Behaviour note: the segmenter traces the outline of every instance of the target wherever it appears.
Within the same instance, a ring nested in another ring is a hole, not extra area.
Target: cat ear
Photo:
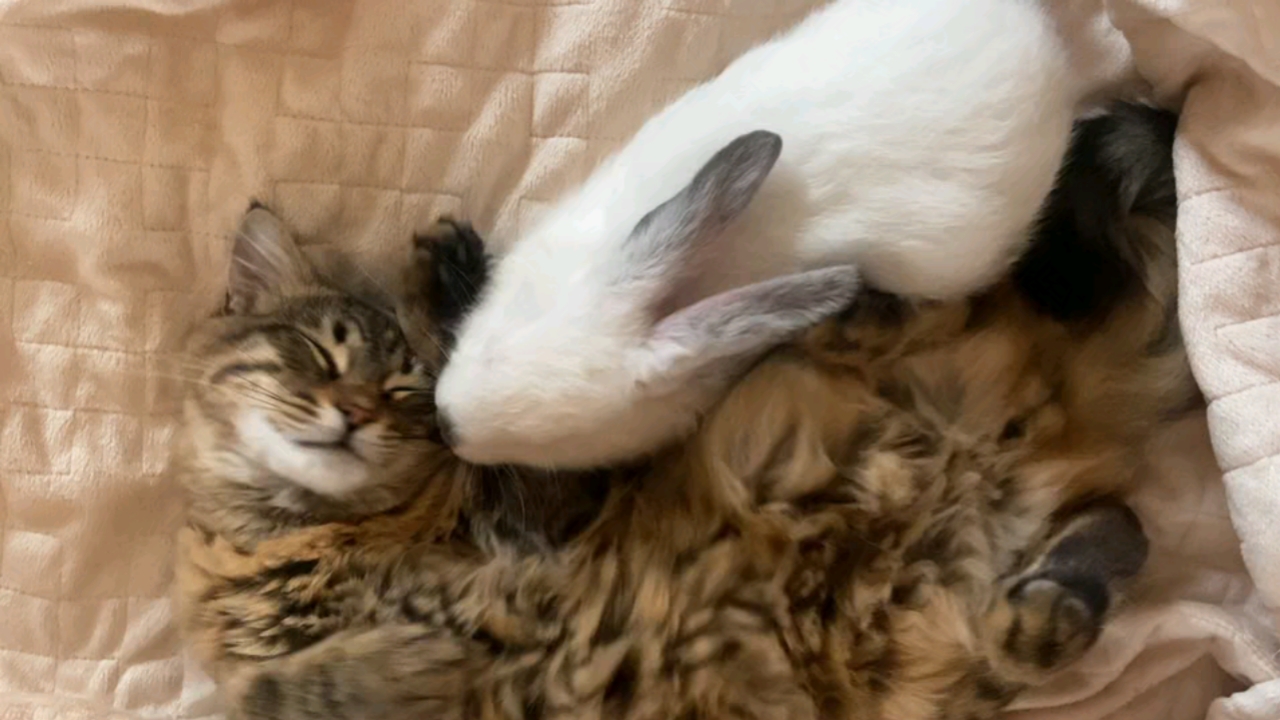
[[[728,225],[744,211],[759,190],[781,153],[782,140],[776,133],[760,130],[740,136],[718,151],[696,174],[690,183],[677,194],[645,215],[636,225],[624,243],[627,280],[648,288],[658,318],[677,308],[697,274],[704,258]]]
[[[233,314],[260,312],[269,298],[285,296],[305,288],[312,281],[312,271],[292,236],[277,217],[263,206],[255,202],[243,219],[235,237],[229,274],[226,310]]]
[[[715,295],[678,311],[656,323],[642,350],[640,376],[645,385],[658,393],[686,388],[693,384],[719,384],[733,378],[766,351],[788,340],[799,332],[844,309],[851,303],[859,287],[858,274],[852,266],[838,266],[780,277]]]

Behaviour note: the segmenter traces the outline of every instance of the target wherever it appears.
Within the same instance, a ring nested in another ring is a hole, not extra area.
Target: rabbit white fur
[[[852,271],[802,272],[851,264],[876,288],[905,295],[952,296],[972,292],[1002,274],[1021,248],[1063,158],[1081,90],[1050,20],[1033,0],[837,0],[780,37],[747,53],[713,80],[691,91],[647,122],[633,140],[557,206],[501,260],[478,306],[461,327],[451,360],[439,380],[436,400],[457,452],[468,460],[573,467],[619,461],[652,451],[686,432],[745,365],[788,336],[848,302],[857,284]]]

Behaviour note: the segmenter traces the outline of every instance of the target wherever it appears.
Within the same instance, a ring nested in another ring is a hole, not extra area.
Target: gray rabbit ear
[[[229,273],[226,309],[231,314],[263,312],[269,299],[285,296],[305,289],[313,280],[312,271],[293,237],[278,218],[263,206],[255,203],[246,214],[236,234]]]
[[[681,390],[695,385],[718,386],[731,380],[764,353],[824,319],[846,308],[853,300],[859,287],[858,273],[852,266],[838,266],[780,277],[716,295],[679,310],[656,324],[642,351],[640,376],[644,385],[656,394]]]
[[[698,265],[697,256],[719,237],[727,225],[745,210],[758,191],[779,157],[782,149],[782,138],[775,133],[759,130],[740,136],[718,151],[696,174],[690,183],[673,197],[648,213],[635,225],[624,246],[627,269],[632,278],[657,283],[661,295],[679,296],[678,286],[689,279],[690,272]],[[654,303],[660,307],[669,304],[659,300]]]

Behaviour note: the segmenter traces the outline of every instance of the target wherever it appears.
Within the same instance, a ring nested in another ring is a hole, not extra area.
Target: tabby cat
[[[430,391],[453,325],[486,272],[480,240],[465,226],[446,221],[416,243],[408,293],[399,310],[410,340],[401,335],[388,302],[345,296],[315,277],[275,218],[261,208],[250,211],[238,238],[227,313],[204,326],[192,347],[207,369],[189,396],[182,478],[190,493],[190,515],[180,540],[179,592],[183,632],[239,716],[258,718],[892,719],[985,718],[1087,650],[1146,559],[1146,536],[1122,500],[1153,429],[1197,401],[1176,326],[1171,115],[1122,105],[1106,116],[1083,122],[1032,249],[1007,281],[968,302],[915,304],[867,290],[849,309],[764,360],[739,383],[690,440],[641,466],[585,476],[468,467],[435,440]]]

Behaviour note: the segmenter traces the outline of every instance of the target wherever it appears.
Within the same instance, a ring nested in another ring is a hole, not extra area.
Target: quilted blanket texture
[[[200,718],[220,713],[211,685],[183,656],[167,600],[173,535],[181,513],[179,493],[165,477],[177,412],[172,354],[181,331],[220,300],[233,227],[252,196],[269,203],[318,250],[341,245],[375,275],[399,259],[412,232],[444,210],[468,216],[495,239],[511,238],[631,134],[650,113],[821,2],[813,0],[0,0],[0,718]],[[1280,594],[1280,225],[1280,5],[1271,0],[1047,0],[1082,67],[1097,76],[1099,95],[1144,93],[1184,112],[1177,150],[1184,327],[1209,404],[1208,417],[1182,423],[1157,443],[1139,507],[1153,537],[1152,581],[1087,658],[1052,686],[1019,701],[1019,718],[1280,718],[1280,669],[1272,613]]]

